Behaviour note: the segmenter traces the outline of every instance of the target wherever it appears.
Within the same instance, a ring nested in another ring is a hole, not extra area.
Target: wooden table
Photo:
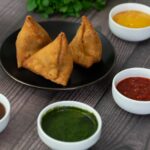
[[[11,116],[9,124],[6,130],[0,134],[0,150],[47,150],[48,148],[40,140],[37,134],[36,123],[37,117],[42,108],[49,104],[64,99],[78,100],[88,104],[97,109],[101,116],[103,121],[103,125],[101,138],[96,145],[94,145],[90,150],[150,150],[150,116],[141,116],[129,114],[118,107],[113,100],[111,92],[111,84],[113,76],[120,70],[131,67],[143,67],[150,68],[150,40],[138,43],[134,43],[126,42],[115,37],[110,31],[108,27],[108,14],[111,8],[119,3],[128,2],[140,2],[150,6],[150,0],[109,0],[106,8],[99,12],[94,10],[83,13],[87,15],[95,27],[100,29],[103,34],[108,38],[114,47],[117,55],[116,63],[111,73],[102,81],[94,85],[79,90],[58,92],[54,91],[46,91],[33,88],[22,85],[16,82],[9,77],[0,69],[0,93],[2,93],[10,100],[12,108],[11,111]],[[27,13],[26,8],[26,0],[0,0],[0,46],[8,35],[21,26]],[[76,22],[80,22],[79,19],[70,17],[68,18],[62,18],[59,16],[54,16],[49,18],[49,20],[62,20]],[[31,14],[39,21],[44,20],[36,14]]]

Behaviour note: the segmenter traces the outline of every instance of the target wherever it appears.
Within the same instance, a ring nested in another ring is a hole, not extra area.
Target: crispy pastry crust
[[[102,44],[98,34],[94,29],[92,25],[89,20],[88,20],[86,16],[84,16],[83,15],[81,24],[75,36],[69,45],[69,48],[71,52],[74,62],[82,66],[87,68],[91,67],[94,63],[96,63],[100,61],[102,57]]]
[[[51,42],[51,38],[50,37],[43,27],[36,22],[31,16],[27,16],[26,18],[23,26],[17,37],[16,44],[16,50],[17,64],[18,68],[22,67],[23,62],[32,55],[40,49]]]
[[[57,36],[55,40],[34,54],[23,63],[23,67],[24,67],[39,75],[40,75],[49,80],[58,84],[60,84],[64,86],[66,86],[72,71],[73,67],[73,60],[71,55],[69,52],[68,47],[68,43],[66,38],[65,33],[62,32]]]

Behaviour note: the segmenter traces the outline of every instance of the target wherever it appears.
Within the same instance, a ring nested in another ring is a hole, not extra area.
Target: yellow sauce
[[[131,11],[124,11],[117,14],[113,17],[114,21],[121,25],[131,28],[141,28],[150,26],[150,15],[143,12],[138,11],[134,10],[129,10]]]

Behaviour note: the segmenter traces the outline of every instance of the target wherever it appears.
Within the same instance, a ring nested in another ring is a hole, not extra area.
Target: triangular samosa
[[[16,50],[17,64],[18,68],[22,67],[23,62],[32,55],[40,49],[45,46],[51,42],[51,38],[50,37],[43,27],[34,20],[31,16],[27,16],[26,18],[23,26],[17,37],[16,44]]]
[[[84,67],[88,68],[92,66],[95,63],[100,61],[102,56],[102,44],[98,34],[94,29],[92,25],[86,16],[84,16],[83,15],[81,24],[75,36],[69,45],[69,48],[71,52],[74,62]]]
[[[55,40],[34,54],[24,62],[23,67],[24,67],[37,74],[42,76],[47,79],[58,84],[60,84],[64,86],[66,86],[72,71],[73,67],[73,60],[71,55],[68,49],[68,43],[65,34],[62,32],[57,36]]]

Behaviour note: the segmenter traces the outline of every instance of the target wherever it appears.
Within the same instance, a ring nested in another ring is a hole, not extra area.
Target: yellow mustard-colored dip
[[[113,20],[119,24],[130,28],[141,28],[150,26],[150,15],[146,13],[139,11],[134,10],[130,10],[128,11],[124,11],[117,14],[113,17]]]

